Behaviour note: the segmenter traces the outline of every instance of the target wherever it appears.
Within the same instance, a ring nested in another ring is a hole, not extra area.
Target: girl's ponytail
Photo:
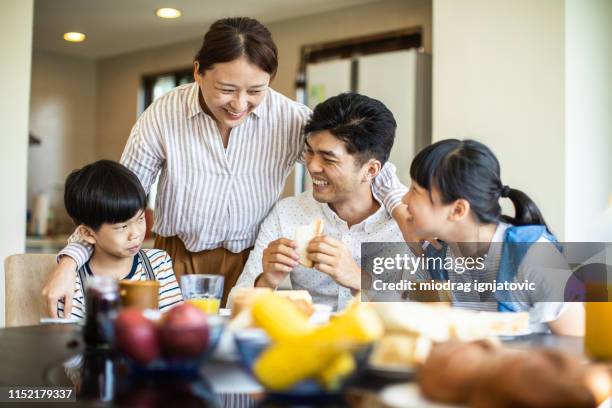
[[[502,214],[501,219],[514,225],[543,225],[550,231],[541,212],[533,200],[526,194],[522,191],[504,186],[501,192],[501,197],[506,197],[510,199],[515,209],[515,218]]]
[[[410,169],[411,178],[419,185],[431,193],[433,187],[438,189],[443,203],[447,204],[461,198],[465,199],[470,203],[472,212],[480,222],[491,223],[502,221],[515,225],[542,225],[548,228],[540,211],[534,202],[522,191],[505,186],[501,181],[499,163],[495,155],[485,144],[472,140],[446,139],[426,147],[415,156]],[[501,197],[510,199],[514,205],[515,217],[502,215],[499,201]]]

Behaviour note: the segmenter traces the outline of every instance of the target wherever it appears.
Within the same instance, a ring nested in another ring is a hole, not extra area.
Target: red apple
[[[132,308],[128,308],[120,312],[115,323],[115,340],[118,348],[130,357],[141,364],[145,364],[155,359],[160,354],[160,350],[158,336],[158,331],[155,323],[144,317],[140,309]]]
[[[207,349],[209,341],[209,329],[207,321],[207,316],[195,306],[185,303],[175,307],[168,312],[164,318],[160,332],[161,336],[161,341],[164,354],[172,358],[182,358],[193,357],[201,353]]]

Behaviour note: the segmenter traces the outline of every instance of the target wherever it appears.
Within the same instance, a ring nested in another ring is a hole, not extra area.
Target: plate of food
[[[612,379],[609,368],[602,365],[586,364],[580,359],[555,349],[537,348],[517,350],[484,341],[461,342],[450,341],[435,345],[419,371],[418,381],[386,388],[381,393],[381,398],[386,405],[398,408],[423,407],[429,408],[513,406],[551,408],[558,407],[604,407],[612,392]]]
[[[475,318],[479,319],[479,324],[486,328],[489,335],[504,338],[520,337],[532,334],[532,332],[529,327],[529,313],[525,312],[514,313],[494,312],[478,312]]]
[[[418,384],[411,382],[392,385],[385,388],[381,391],[380,398],[384,405],[391,408],[467,408],[469,405],[460,405],[435,402],[429,399],[422,394],[419,388]],[[597,408],[608,408],[612,407],[612,396],[599,404]]]
[[[522,335],[528,328],[528,313],[515,313],[475,312],[455,309],[446,303],[414,302],[406,303],[372,303],[373,309],[377,312],[383,323],[385,331],[383,336],[374,347],[368,363],[368,371],[377,376],[393,379],[411,380],[427,358],[434,344],[452,340],[462,342],[480,340],[485,340],[493,343],[500,342],[496,339],[503,335]]]
[[[428,354],[432,343],[425,337],[407,333],[388,333],[381,338],[374,347],[369,359],[367,367],[368,372],[376,376],[391,379],[412,380],[416,372],[416,367],[424,361]]]

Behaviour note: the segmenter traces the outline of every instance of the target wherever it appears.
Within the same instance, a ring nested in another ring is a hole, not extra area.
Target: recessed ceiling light
[[[155,11],[156,15],[161,18],[172,19],[177,18],[181,16],[181,11],[177,9],[171,8],[160,8]]]
[[[68,32],[63,34],[63,38],[67,41],[72,42],[81,42],[85,40],[86,39],[86,35],[82,33],[76,32]]]

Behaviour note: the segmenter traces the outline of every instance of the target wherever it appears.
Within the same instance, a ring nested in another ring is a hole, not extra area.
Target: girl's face
[[[453,209],[453,203],[446,205],[442,204],[439,192],[432,187],[431,198],[428,190],[425,189],[412,180],[411,187],[401,201],[406,205],[411,218],[409,220],[412,224],[417,235],[421,237],[437,237],[444,240],[445,232],[449,230],[451,226],[450,215]]]
[[[194,79],[199,85],[207,113],[211,114],[221,129],[231,129],[243,123],[248,115],[262,102],[267,94],[271,75],[250,63],[244,56],[230,62],[214,64],[212,68],[207,70],[202,74],[198,73],[199,66],[198,62],[194,62]]]

